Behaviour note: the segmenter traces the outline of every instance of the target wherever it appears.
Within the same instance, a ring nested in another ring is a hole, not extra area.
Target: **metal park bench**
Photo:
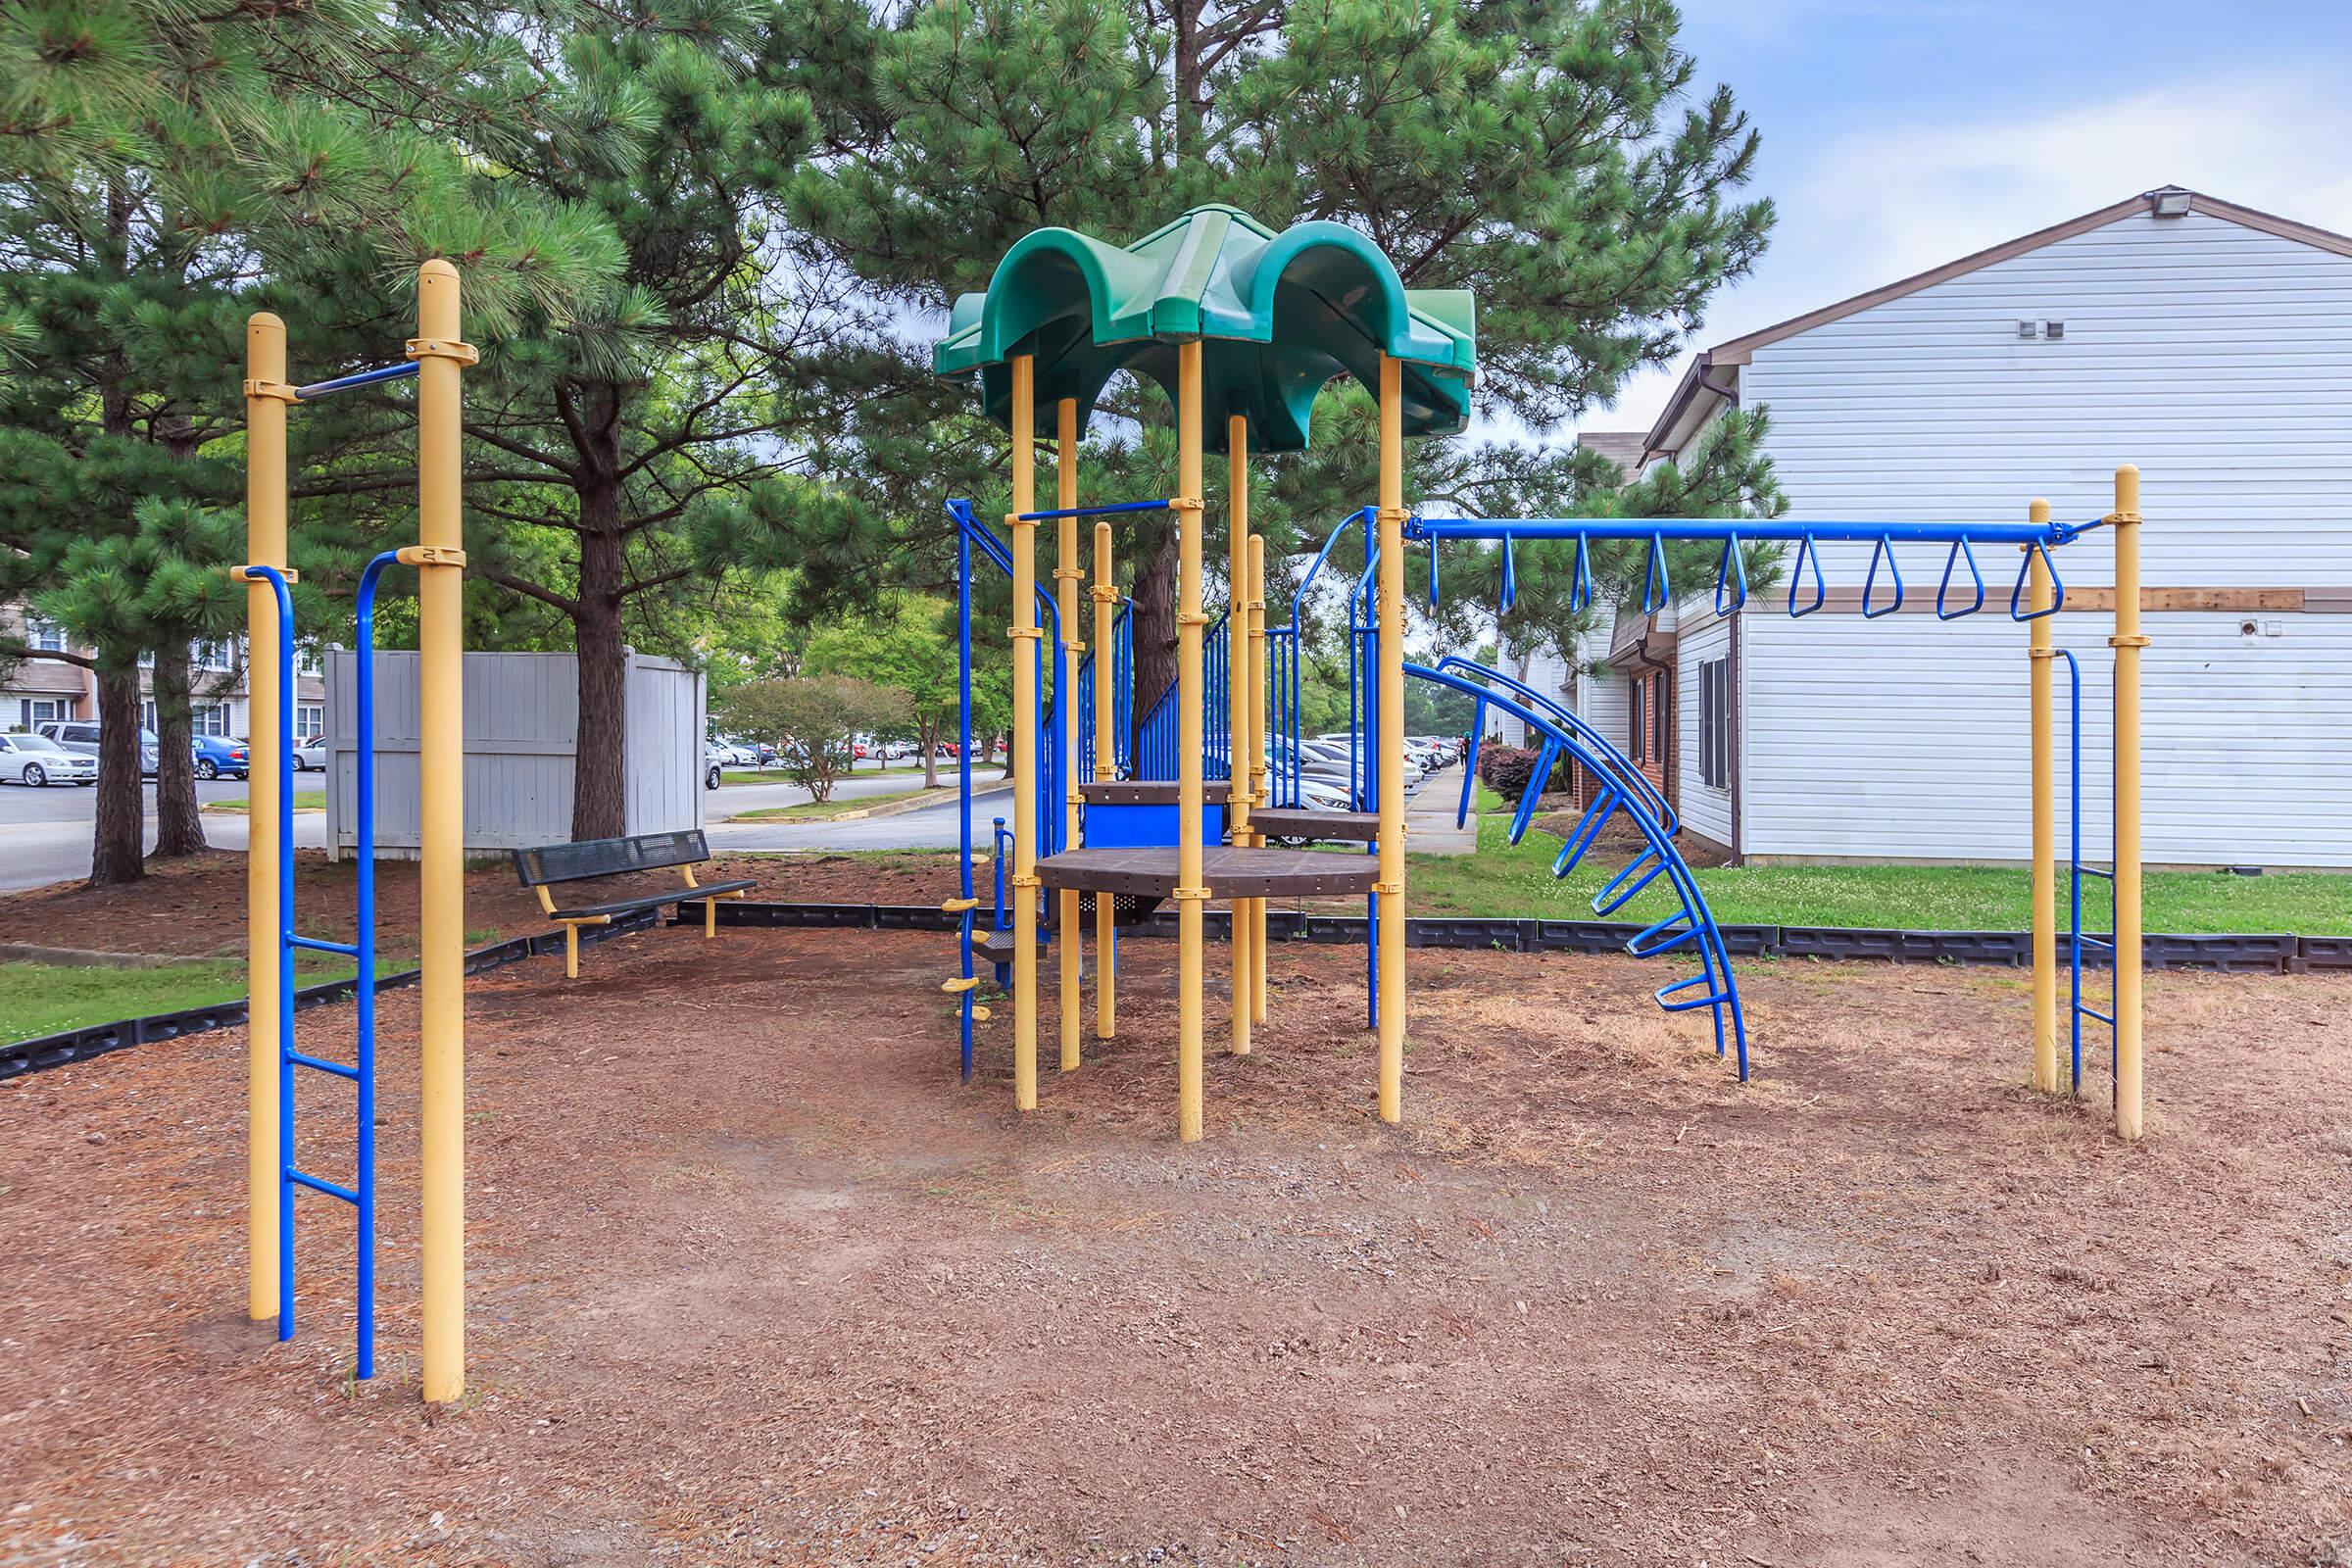
[[[533,888],[547,916],[566,928],[566,977],[578,977],[578,930],[583,925],[607,925],[621,916],[697,897],[705,903],[705,938],[715,935],[715,901],[722,897],[741,898],[755,883],[742,880],[708,886],[698,883],[692,866],[711,858],[703,830],[684,830],[545,846],[511,852],[521,885]],[[555,885],[668,867],[679,868],[685,882],[682,890],[649,892],[570,908],[559,908],[548,888]]]

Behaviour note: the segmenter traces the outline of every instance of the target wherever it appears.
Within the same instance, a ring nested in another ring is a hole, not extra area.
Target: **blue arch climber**
[[[1625,951],[1643,958],[1687,950],[1699,961],[1700,973],[1660,986],[1652,995],[1667,1011],[1711,1010],[1718,1056],[1734,1053],[1741,1082],[1749,1073],[1744,1023],[1728,951],[1710,908],[1673,840],[1673,831],[1649,804],[1656,795],[1632,788],[1625,775],[1641,776],[1615,748],[1588,740],[1589,725],[1565,725],[1515,694],[1496,690],[1464,671],[1405,662],[1405,675],[1470,696],[1478,705],[1480,726],[1490,707],[1514,716],[1543,738],[1539,764],[1514,816],[1512,843],[1522,835],[1550,763],[1566,755],[1602,780],[1602,787],[1551,871],[1555,877],[1567,876],[1612,814],[1622,813],[1642,835],[1645,848],[1593,898],[1595,914],[1612,913],[1663,877],[1675,897],[1676,909],[1632,935]]]

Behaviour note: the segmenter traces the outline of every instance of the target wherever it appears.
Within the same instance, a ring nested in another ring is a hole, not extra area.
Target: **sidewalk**
[[[1459,828],[1454,821],[1462,786],[1463,764],[1457,763],[1428,776],[1407,802],[1405,847],[1409,853],[1448,856],[1467,856],[1476,853],[1478,820],[1475,808]]]

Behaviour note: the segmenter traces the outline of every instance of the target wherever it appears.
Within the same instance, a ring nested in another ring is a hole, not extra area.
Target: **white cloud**
[[[2352,231],[2352,100],[2333,74],[2315,69],[2176,81],[2092,103],[1942,125],[1892,124],[1847,133],[1825,145],[1776,196],[1781,217],[1770,247],[1754,277],[1720,297],[1700,342],[1722,341],[2170,182],[2337,231]],[[1639,377],[1614,410],[1587,419],[1594,428],[1644,426],[1662,408],[1682,368]]]

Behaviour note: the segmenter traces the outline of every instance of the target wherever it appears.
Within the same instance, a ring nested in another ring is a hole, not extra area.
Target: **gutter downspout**
[[[1720,385],[1708,377],[1714,367],[1712,351],[1702,351],[1694,362],[1690,383],[1694,388],[1714,394],[1736,412],[1741,406],[1737,386]],[[1662,455],[1669,449],[1651,445],[1646,442],[1637,465],[1637,474],[1654,457]],[[1670,406],[1654,430],[1661,433],[1671,425],[1682,410]]]

